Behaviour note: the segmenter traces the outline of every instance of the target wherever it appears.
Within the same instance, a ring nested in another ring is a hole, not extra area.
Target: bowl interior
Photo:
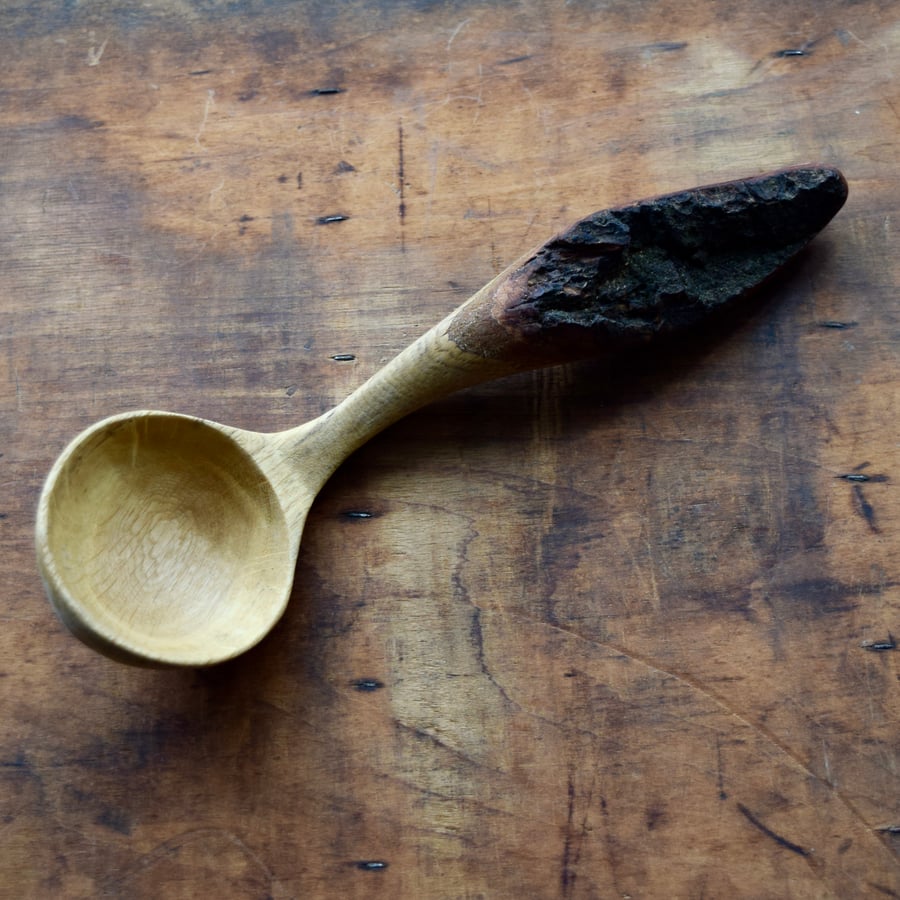
[[[232,657],[258,641],[281,615],[291,589],[295,555],[282,507],[272,487],[250,455],[223,430],[202,420],[162,413],[143,413],[102,422],[81,436],[63,455],[49,478],[39,509],[39,557],[48,592],[61,617],[79,637],[107,654],[138,662],[203,665]]]

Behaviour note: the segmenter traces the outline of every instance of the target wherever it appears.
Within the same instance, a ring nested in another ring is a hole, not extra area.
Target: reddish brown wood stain
[[[351,2],[343,4],[153,4],[100,3],[32,3],[2,12],[0,296],[4,305],[0,401],[0,554],[5,584],[0,749],[0,884],[13,897],[564,897],[573,898],[900,896],[897,515],[892,495],[897,457],[897,265],[893,230],[898,198],[898,10],[886,2],[602,3]],[[815,159],[839,166],[851,182],[851,201],[754,319],[689,357],[640,358],[613,369],[594,362],[513,378],[454,397],[399,424],[347,461],[309,517],[290,613],[268,641],[239,661],[202,673],[123,669],[80,646],[52,617],[35,573],[31,527],[40,480],[67,439],[101,416],[136,407],[172,408],[269,431],[313,418],[527,248],[594,210],[669,190]]]

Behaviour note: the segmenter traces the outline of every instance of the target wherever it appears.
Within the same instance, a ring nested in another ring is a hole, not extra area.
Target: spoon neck
[[[293,444],[292,454],[307,478],[316,481],[318,489],[349,455],[387,427],[420,408],[463,388],[512,373],[520,367],[462,349],[448,334],[454,316],[450,316],[417,340],[355,390],[338,405],[318,418],[287,433]]]

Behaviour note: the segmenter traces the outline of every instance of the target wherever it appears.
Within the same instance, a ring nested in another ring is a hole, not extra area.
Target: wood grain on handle
[[[337,407],[300,431],[304,465],[308,468],[311,447],[323,482],[345,457],[384,428],[417,409],[459,389],[516,372],[588,358],[699,328],[737,305],[807,245],[844,204],[848,188],[841,173],[830,167],[789,168],[758,177],[695,188],[592,214],[513,264],[369,379]]]

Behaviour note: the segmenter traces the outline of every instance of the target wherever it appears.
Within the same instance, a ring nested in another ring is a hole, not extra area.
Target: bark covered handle
[[[592,356],[688,329],[729,308],[767,280],[811,241],[841,208],[848,193],[842,173],[831,167],[812,166],[786,169],[752,178],[695,188],[596,213],[584,219],[514,264],[479,292],[450,319],[446,334],[461,350],[520,369],[559,363]]]

